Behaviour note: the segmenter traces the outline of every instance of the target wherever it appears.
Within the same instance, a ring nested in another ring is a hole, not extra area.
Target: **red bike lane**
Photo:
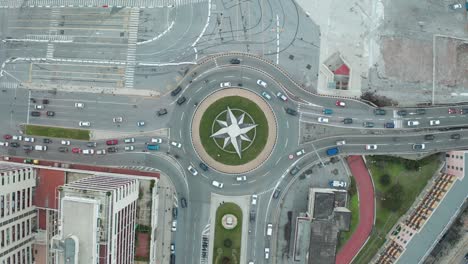
[[[349,156],[347,159],[351,172],[355,179],[359,201],[359,224],[349,240],[341,249],[336,258],[336,264],[346,264],[350,263],[364,245],[372,230],[374,224],[375,210],[374,188],[371,177],[362,157],[360,156]]]

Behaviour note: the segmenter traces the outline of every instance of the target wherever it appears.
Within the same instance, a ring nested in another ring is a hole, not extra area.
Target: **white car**
[[[190,173],[194,176],[198,175],[198,171],[192,166],[191,165],[187,168]]]
[[[449,7],[450,8],[453,10],[461,9],[463,7],[462,4],[458,3],[454,4],[450,4]]]
[[[254,195],[252,195],[251,199],[251,203],[252,205],[256,205],[258,197],[255,193]]]
[[[296,156],[298,157],[304,154],[306,152],[304,151],[306,150],[302,149],[296,152]]]
[[[181,148],[181,143],[179,143],[174,141],[173,140],[170,144],[175,147],[177,148]]]
[[[285,102],[289,99],[283,94],[284,93],[279,92],[275,95],[278,97],[278,98]]]
[[[44,106],[42,105],[35,105],[35,109],[42,110],[40,109],[44,109]]]
[[[222,88],[231,87],[231,83],[229,82],[223,82],[221,83],[220,84],[220,88]]]
[[[124,141],[124,143],[134,143],[135,142],[135,138],[125,138]]]
[[[348,185],[347,184],[345,181],[341,181],[333,180],[334,181],[330,181],[329,184],[332,187],[339,187],[344,188]]]
[[[21,136],[18,136],[14,135],[13,137],[12,135],[12,140],[19,140],[19,141],[23,140],[23,136],[19,135]]]
[[[418,126],[419,125],[419,121],[414,120],[412,121],[408,121],[408,126]]]
[[[106,150],[104,149],[100,149],[102,150],[97,150],[96,153],[98,155],[105,155],[106,154]]]
[[[222,189],[224,184],[220,182],[214,180],[213,182],[212,180],[212,185],[216,187],[221,189],[221,187]]]
[[[264,91],[261,93],[262,96],[268,100],[271,100],[272,98],[270,94],[268,92]]]
[[[3,146],[8,147],[9,143],[10,142],[0,142],[0,146]]]
[[[325,117],[318,117],[318,119],[317,119],[319,123],[328,123],[329,121],[329,119]]]
[[[91,123],[88,121],[80,121],[79,124],[80,127],[90,127]]]
[[[66,140],[61,140],[61,144],[64,145],[69,145],[72,143],[70,141]]]
[[[264,81],[259,79],[258,81],[257,79],[257,84],[265,88],[267,87],[267,83]]]
[[[246,176],[237,176],[236,179],[236,181],[240,182],[245,181],[246,181]]]
[[[269,250],[269,248],[265,248],[265,259],[269,259],[270,248]]]
[[[116,123],[122,123],[123,122],[123,118],[121,117],[115,117],[114,119],[113,117],[113,122]]]
[[[272,234],[272,225],[270,222],[267,226],[267,233],[266,231],[267,236],[271,236]]]
[[[175,220],[173,220],[172,223],[171,231],[175,232],[176,230],[177,225],[177,221]]]
[[[94,150],[92,149],[83,149],[82,152],[84,155],[93,155],[94,154]]]
[[[78,108],[84,108],[84,103],[75,103],[75,107]]]
[[[341,145],[345,145],[346,143],[346,141],[344,140],[339,140],[341,141],[338,141],[337,140],[336,145],[340,146]]]
[[[440,125],[440,120],[430,120],[430,124],[431,126],[436,125]]]
[[[31,137],[25,137],[24,140],[26,142],[35,142],[35,138]]]
[[[135,149],[133,145],[131,146],[125,146],[124,150],[127,151],[133,151]]]
[[[151,143],[162,143],[162,139],[160,138],[152,138],[151,141]]]
[[[367,144],[365,148],[367,150],[376,150],[377,149],[377,145],[373,144]]]

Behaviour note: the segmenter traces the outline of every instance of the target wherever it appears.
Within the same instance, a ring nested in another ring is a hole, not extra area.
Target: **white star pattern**
[[[226,121],[218,120],[215,121],[222,127],[218,131],[211,135],[211,137],[218,138],[224,138],[223,150],[230,143],[232,144],[238,155],[241,159],[241,149],[242,141],[246,141],[250,142],[252,140],[245,134],[257,126],[257,124],[245,124],[244,122],[245,112],[238,118],[234,115],[228,106],[227,111]]]

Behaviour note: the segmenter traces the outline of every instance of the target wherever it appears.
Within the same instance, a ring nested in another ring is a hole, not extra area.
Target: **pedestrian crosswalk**
[[[125,71],[125,88],[133,88],[134,80],[135,62],[136,46],[138,29],[139,19],[139,15],[140,13],[138,8],[133,8],[130,13],[129,23],[128,28],[128,35],[129,33],[128,39],[127,60],[127,65]]]
[[[104,8],[115,7],[126,7],[149,8],[153,8],[174,7],[193,4],[205,2],[210,0],[31,0],[27,1],[9,0],[0,0],[0,8],[15,8],[34,7],[45,8],[58,7],[62,8],[67,7],[100,7]]]
[[[15,82],[0,82],[0,88],[14,89],[18,87],[19,85],[19,83]]]
[[[61,35],[37,35],[27,34],[24,39],[20,39],[23,40],[43,42],[69,42],[73,41],[73,37],[69,36]]]
[[[144,171],[151,172],[161,172],[158,169],[150,167],[144,166],[120,166],[120,168],[134,170]]]

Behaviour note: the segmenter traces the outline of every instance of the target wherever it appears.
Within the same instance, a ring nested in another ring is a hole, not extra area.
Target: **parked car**
[[[175,96],[179,94],[182,90],[182,88],[183,87],[179,86],[177,88],[172,91],[171,92],[171,96]]]
[[[185,104],[186,98],[187,97],[183,96],[181,97],[176,101],[178,105],[182,105],[184,102]]]
[[[29,145],[23,145],[23,149],[26,151],[32,151],[34,149],[33,146]]]
[[[44,104],[49,104],[49,100],[47,99],[43,99],[42,102]]]
[[[34,109],[35,107],[35,109],[40,110],[44,109],[44,105],[35,105]]]
[[[335,187],[345,188],[347,187],[347,183],[344,181],[333,180],[329,181],[329,186],[332,187],[337,188]]]
[[[251,203],[252,205],[256,205],[257,203],[258,196],[255,194],[254,193],[251,197]]]
[[[88,142],[87,141],[86,146],[89,147],[93,148],[97,146],[97,142]]]
[[[175,245],[176,244],[172,243],[171,242],[170,249],[171,254],[175,254]],[[176,207],[175,209],[177,209]]]
[[[21,145],[17,142],[11,142],[10,145],[10,147],[12,147],[16,148],[20,146]]]
[[[8,134],[4,134],[6,135],[3,135],[3,138],[6,140],[12,139],[12,136]]]
[[[449,8],[453,10],[462,9],[463,7],[463,5],[459,3],[455,3],[453,4],[449,4]]]
[[[453,108],[448,108],[448,114],[457,114],[457,109]]]
[[[0,146],[8,147],[9,146],[9,142],[1,142],[0,140]]]
[[[257,83],[260,87],[261,86],[265,88],[267,87],[267,83],[264,81],[259,79],[258,81],[257,79]]]
[[[198,171],[191,165],[187,168],[190,173],[194,176],[198,175]]]
[[[187,206],[187,202],[185,198],[181,198],[181,204],[182,208],[186,208]]]
[[[13,135],[12,138],[12,140],[16,140],[20,141],[23,140],[23,136],[19,135]]]
[[[171,231],[175,232],[176,230],[177,225],[177,221],[175,220],[172,221]]]
[[[265,259],[269,259],[270,249],[269,248],[265,248],[265,249],[264,253],[265,251],[264,257],[265,255]]]
[[[272,227],[274,226],[270,223],[268,224],[267,225],[267,229],[266,234],[267,236],[271,236],[272,234],[272,230],[273,232]]]
[[[268,92],[264,91],[261,93],[262,96],[268,100],[271,100],[272,98],[270,94]]]
[[[25,137],[24,140],[26,142],[35,142],[35,138],[33,137]]]

